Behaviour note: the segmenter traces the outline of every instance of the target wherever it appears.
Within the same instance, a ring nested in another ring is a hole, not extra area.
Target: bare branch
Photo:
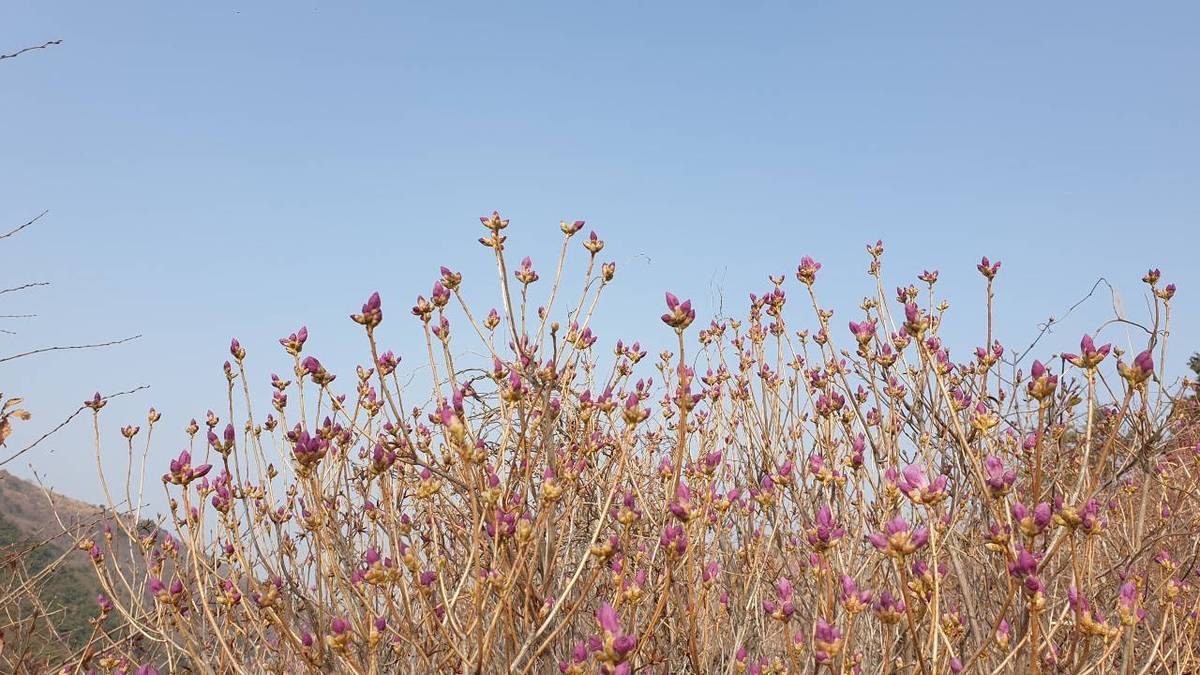
[[[0,294],[4,294],[19,291],[33,287],[50,285],[50,282],[33,282],[22,286],[5,289],[0,289]]]
[[[88,406],[80,405],[78,409],[65,419],[65,420],[30,444],[14,454],[0,462],[0,466],[3,466],[14,460],[33,448],[52,435],[66,426]],[[137,392],[144,389],[148,389],[149,385],[143,385],[133,389],[112,394],[106,397],[102,397],[102,400],[108,400]]]
[[[1053,326],[1065,319],[1077,308],[1093,296],[1098,288],[1103,284],[1109,288],[1110,292],[1115,294],[1115,290],[1111,285],[1104,277],[1099,277],[1089,292],[1082,298],[1068,308],[1061,318],[1049,317],[1045,323],[1041,324],[1039,333],[1033,341],[1012,363],[1014,366],[1020,363],[1034,348],[1047,333],[1050,332]]]
[[[62,39],[48,41],[40,45],[24,48],[12,53],[6,54],[0,54],[0,60],[14,58],[30,51],[38,50],[47,48],[51,46],[62,44]]]
[[[9,361],[24,357],[46,352],[97,348],[122,344],[140,338],[140,334],[118,340],[102,343],[80,345],[62,346],[58,346],[42,348],[2,358],[0,358],[0,363]]]
[[[0,240],[14,235],[33,224],[39,220],[48,213],[48,209],[44,211],[24,224],[4,234],[0,235]]]

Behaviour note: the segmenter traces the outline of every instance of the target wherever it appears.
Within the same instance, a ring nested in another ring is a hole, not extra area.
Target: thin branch
[[[1068,308],[1061,318],[1049,317],[1046,322],[1040,325],[1040,330],[1037,336],[1033,341],[1012,363],[1014,366],[1020,363],[1034,348],[1047,333],[1050,332],[1052,327],[1056,324],[1067,318],[1073,311],[1093,296],[1101,284],[1107,286],[1111,292],[1115,292],[1111,285],[1104,277],[1099,277],[1089,292],[1082,298]]]
[[[1106,321],[1097,328],[1096,333],[1098,333],[1110,324],[1119,323],[1137,327],[1149,335],[1153,335],[1154,333],[1151,329],[1139,323],[1123,318],[1115,318]]]
[[[14,235],[33,224],[39,220],[48,213],[48,209],[44,211],[24,224],[4,234],[0,235],[0,240]]]
[[[14,454],[0,462],[0,467],[5,465],[14,460],[35,447],[43,441],[58,431],[65,427],[87,407],[86,405],[80,405],[78,409],[65,419],[65,420],[30,444]],[[105,401],[122,396],[134,393],[144,389],[148,389],[149,385],[143,385],[133,389],[112,394],[101,399]]]
[[[0,60],[14,58],[30,51],[38,50],[47,48],[51,46],[62,44],[62,39],[48,41],[40,45],[24,48],[9,54],[0,54]]]
[[[6,319],[29,318],[34,318],[38,315],[34,314],[16,314],[12,315],[0,315],[0,319]]]
[[[2,363],[24,357],[46,352],[85,349],[95,348],[118,345],[140,338],[141,334],[136,335],[118,340],[102,343],[80,345],[60,346],[41,348],[18,354],[2,358],[0,358],[0,363]]]
[[[50,285],[50,282],[33,282],[22,286],[5,289],[0,289],[0,294],[4,294],[19,291],[33,287]]]

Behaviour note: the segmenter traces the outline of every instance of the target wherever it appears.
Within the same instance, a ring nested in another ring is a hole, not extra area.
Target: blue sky
[[[312,351],[347,379],[364,354],[360,329],[346,318],[375,289],[384,295],[384,342],[418,364],[410,306],[445,263],[464,271],[475,304],[487,308],[495,297],[476,217],[495,208],[511,218],[511,252],[531,254],[548,277],[560,219],[586,219],[609,243],[603,255],[619,262],[617,281],[597,320],[601,339],[661,340],[661,290],[696,298],[702,318],[715,309],[716,287],[740,310],[747,293],[766,289],[766,274],[790,273],[805,253],[823,262],[821,295],[843,322],[868,290],[864,243],[885,240],[890,285],[909,282],[922,268],[939,269],[962,349],[982,342],[981,281],[973,266],[982,254],[1004,261],[997,304],[1002,338],[1012,349],[1029,343],[1042,320],[1061,314],[1103,275],[1117,287],[1131,315],[1143,312],[1141,274],[1154,265],[1179,286],[1169,371],[1180,375],[1188,353],[1200,346],[1194,226],[1200,214],[1199,43],[1194,38],[1200,10],[1194,3],[619,3],[40,2],[11,0],[0,7],[0,53],[61,37],[63,45],[0,62],[0,228],[51,210],[35,227],[1,243],[0,288],[43,279],[54,285],[2,297],[4,314],[38,313],[38,318],[5,321],[0,352],[145,334],[138,342],[102,351],[61,353],[0,365],[0,392],[24,395],[36,416],[9,440],[18,449],[55,424],[91,392],[152,386],[105,409],[105,461],[123,462],[119,425],[140,422],[150,404],[165,412],[151,475],[182,447],[185,421],[224,404],[221,364],[233,334],[245,344],[265,412],[267,375],[288,365],[275,339],[307,323]],[[24,477],[37,470],[58,489],[99,502],[88,425],[77,423],[8,467]],[[1040,356],[1068,346],[1108,315],[1105,300],[1088,302],[1039,347]],[[1113,330],[1105,336],[1124,345],[1132,336]]]

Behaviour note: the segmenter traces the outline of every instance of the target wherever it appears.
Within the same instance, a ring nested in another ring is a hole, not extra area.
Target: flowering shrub
[[[580,238],[584,222],[562,223],[562,253],[551,278],[543,279],[528,257],[513,268],[506,255],[506,221],[493,212],[479,241],[495,256],[502,307],[483,312],[465,301],[466,279],[447,268],[408,312],[394,312],[374,293],[351,319],[362,326],[368,358],[353,374],[331,373],[307,349],[305,328],[279,340],[291,369],[271,378],[270,410],[263,410],[244,375],[249,349],[231,342],[225,419],[213,412],[186,427],[191,443],[162,473],[171,513],[158,532],[128,534],[145,555],[145,579],[112,564],[111,538],[81,542],[107,591],[98,611],[120,618],[121,629],[96,636],[84,665],[104,671],[284,672],[749,673],[1175,670],[1197,669],[1196,439],[1158,375],[1174,288],[1147,274],[1155,311],[1144,352],[1133,355],[1084,335],[1078,354],[1045,355],[1026,369],[992,335],[991,302],[1001,263],[981,260],[990,320],[980,347],[964,358],[953,357],[939,335],[949,306],[939,298],[935,271],[889,294],[882,278],[883,243],[868,246],[870,295],[841,321],[818,300],[821,264],[804,256],[792,282],[779,275],[750,299],[746,317],[698,323],[692,303],[668,293],[661,322],[674,347],[652,357],[636,342],[604,346],[590,318],[616,271],[596,233]],[[401,320],[423,330],[428,388],[408,392],[396,375],[401,358],[381,346],[382,331]],[[586,254],[583,294],[566,308],[560,295],[565,260],[579,237]],[[787,302],[805,306],[815,321],[802,328],[784,319]],[[458,363],[465,342],[491,357],[483,363]],[[98,444],[103,400],[93,399]],[[125,426],[130,452],[141,429]]]

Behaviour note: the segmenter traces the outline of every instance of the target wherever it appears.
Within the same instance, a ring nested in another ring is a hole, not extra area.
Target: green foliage
[[[95,598],[100,589],[93,575],[86,569],[72,563],[70,552],[59,542],[51,542],[25,551],[41,541],[29,537],[10,521],[0,515],[0,560],[6,559],[11,554],[24,552],[22,559],[25,566],[25,574],[32,577],[54,565],[45,578],[38,595],[45,608],[51,615],[51,622],[69,645],[81,645],[87,640],[92,628],[88,620],[95,612]],[[64,553],[69,553],[65,564],[55,564]]]

